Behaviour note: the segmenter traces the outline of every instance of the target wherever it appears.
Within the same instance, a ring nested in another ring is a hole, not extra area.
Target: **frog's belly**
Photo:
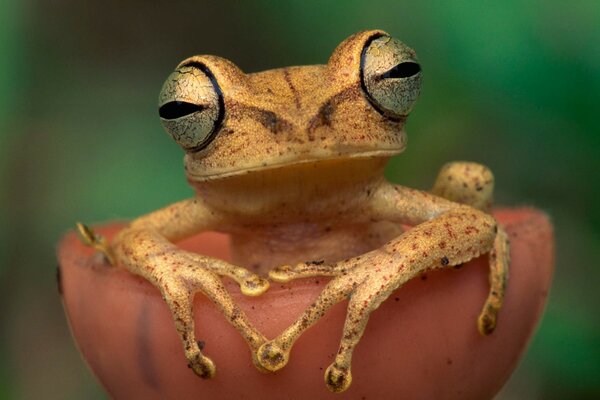
[[[261,274],[265,274],[274,267],[287,264],[292,264],[309,261],[323,261],[328,264],[365,253],[379,247],[388,241],[402,233],[402,229],[399,225],[387,222],[379,222],[366,225],[330,226],[325,225],[305,224],[290,225],[282,227],[255,230],[250,232],[236,233],[231,235],[232,254],[234,263]]]

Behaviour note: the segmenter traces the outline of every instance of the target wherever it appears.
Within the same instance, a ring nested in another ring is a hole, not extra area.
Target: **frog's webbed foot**
[[[395,290],[411,279],[430,269],[456,266],[487,252],[494,246],[491,261],[496,263],[491,266],[498,270],[495,286],[491,291],[497,292],[495,296],[490,295],[480,318],[480,330],[485,333],[492,328],[497,311],[501,305],[503,289],[503,268],[506,264],[503,235],[496,235],[497,224],[490,215],[466,207],[450,211],[415,227],[378,249],[354,258],[337,263],[334,270],[344,271],[333,278],[318,297],[291,326],[276,338],[263,344],[258,350],[257,359],[264,369],[274,371],[283,367],[288,361],[291,348],[302,333],[320,319],[330,307],[348,297],[349,301],[341,342],[334,361],[326,370],[325,381],[328,388],[335,393],[346,390],[352,382],[351,365],[352,354],[363,334],[370,315]]]

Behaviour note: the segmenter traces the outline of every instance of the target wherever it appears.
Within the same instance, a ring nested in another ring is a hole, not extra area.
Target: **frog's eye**
[[[206,147],[214,138],[220,127],[224,114],[224,104],[221,91],[214,77],[207,67],[200,63],[192,62],[180,67],[168,77],[162,88],[159,98],[159,116],[164,127],[177,143],[189,152],[196,152]]]
[[[416,60],[415,52],[398,40],[388,36],[374,36],[365,46],[362,53],[360,74],[362,87],[371,104],[382,114],[393,119],[403,118],[410,112],[420,92],[421,78],[421,69]]]

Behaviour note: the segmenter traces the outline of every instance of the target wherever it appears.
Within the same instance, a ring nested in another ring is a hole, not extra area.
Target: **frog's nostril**
[[[199,111],[203,111],[204,107],[200,105],[186,102],[178,101],[171,101],[159,107],[159,116],[164,119],[169,120],[176,119]]]
[[[391,78],[405,78],[413,76],[420,72],[421,68],[419,64],[414,62],[404,62],[398,64],[380,76],[382,79]]]

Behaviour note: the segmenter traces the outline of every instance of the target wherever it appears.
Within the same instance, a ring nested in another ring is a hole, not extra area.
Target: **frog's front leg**
[[[482,211],[490,213],[493,203],[494,177],[490,169],[484,165],[472,162],[457,161],[445,164],[440,170],[431,191],[435,195],[454,202],[470,206]],[[344,272],[343,268],[309,261],[295,265],[285,265],[277,267],[269,272],[269,278],[275,281],[284,283],[296,279],[319,276],[336,276]]]
[[[195,338],[193,312],[193,299],[196,292],[201,292],[217,306],[229,321],[242,335],[250,347],[253,355],[261,344],[265,342],[264,336],[253,327],[242,310],[236,305],[221,282],[219,275],[228,276],[239,283],[244,294],[253,296],[261,294],[268,289],[268,282],[244,269],[221,260],[182,250],[176,246],[173,242],[210,228],[216,226],[220,219],[204,205],[200,199],[189,199],[135,220],[118,234],[110,245],[117,264],[126,268],[133,273],[144,277],[159,289],[171,312],[189,364],[196,374],[204,378],[211,378],[215,372],[214,364],[209,358],[203,355]]]
[[[490,169],[483,165],[472,162],[459,161],[445,164],[441,169],[431,191],[434,195],[490,213],[493,205],[494,177]],[[478,320],[479,331],[486,336],[493,331],[496,323],[496,316],[501,307],[508,273],[509,256],[508,239],[503,227],[499,227],[494,246],[490,254],[490,271],[489,276],[490,288],[488,297]]]
[[[412,278],[430,269],[456,266],[490,251],[491,274],[493,287],[479,320],[480,331],[485,334],[494,329],[496,313],[501,305],[508,262],[508,249],[506,239],[493,217],[480,211],[421,192],[385,184],[374,196],[373,213],[375,217],[415,225],[412,229],[380,248],[360,256],[338,263],[329,270],[335,277],[316,300],[296,322],[275,339],[264,344],[259,350],[258,359],[265,369],[276,370],[283,367],[287,362],[291,348],[298,337],[311,326],[333,305],[348,297],[350,298],[342,340],[334,362],[327,370],[325,377],[326,383],[330,390],[337,392],[345,390],[351,383],[350,365],[353,352],[361,337],[368,321],[369,315],[396,289]],[[298,266],[290,271],[285,269],[278,274],[297,274],[307,276],[312,271]]]

